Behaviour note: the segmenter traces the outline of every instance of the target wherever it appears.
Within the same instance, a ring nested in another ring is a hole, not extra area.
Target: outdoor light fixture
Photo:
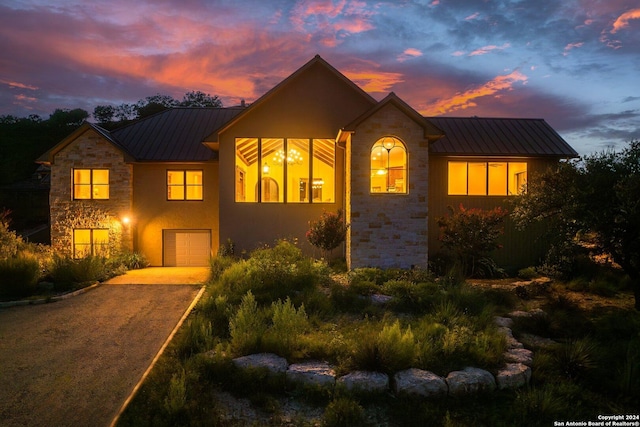
[[[125,225],[127,225],[131,222],[130,217],[126,216],[125,215],[122,219],[122,223]]]

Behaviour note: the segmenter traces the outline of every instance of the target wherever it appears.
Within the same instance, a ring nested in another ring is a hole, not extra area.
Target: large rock
[[[530,381],[531,375],[531,368],[521,363],[508,363],[503,369],[499,371],[496,377],[497,385],[499,389],[516,389],[525,386]]]
[[[291,364],[286,373],[287,380],[308,385],[333,386],[336,380],[336,375],[334,370],[326,362],[315,362],[311,361],[297,364]]]
[[[520,363],[528,366],[532,366],[533,362],[533,352],[527,349],[521,348],[511,348],[504,354],[506,362],[515,363]]]
[[[505,336],[508,348],[522,348],[524,347],[522,343],[521,343],[516,339],[514,337],[511,329],[507,327],[501,327],[503,326],[499,327],[498,326],[498,331],[504,335]]]
[[[337,382],[349,390],[355,390],[369,392],[383,392],[388,390],[389,386],[389,377],[385,373],[362,371],[355,371],[339,378],[338,378]]]
[[[277,374],[286,372],[288,367],[288,363],[286,359],[271,353],[259,353],[240,357],[233,359],[234,365],[240,368],[264,368],[273,374]]]
[[[449,394],[452,396],[459,396],[481,392],[496,390],[496,384],[495,379],[490,372],[478,368],[468,367],[460,371],[454,371],[449,373],[446,379],[449,389]]]
[[[494,321],[496,325],[501,327],[510,328],[512,327],[514,323],[513,319],[506,317],[495,316]]]
[[[429,397],[435,397],[446,396],[448,392],[447,384],[443,378],[431,372],[419,369],[412,368],[394,374],[394,391],[398,394],[408,394]]]

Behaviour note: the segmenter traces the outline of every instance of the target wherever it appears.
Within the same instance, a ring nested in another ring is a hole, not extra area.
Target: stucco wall
[[[418,267],[427,268],[428,166],[428,143],[424,136],[424,129],[395,106],[389,103],[361,123],[356,129],[348,145],[351,168],[348,191],[350,204],[348,220],[350,224],[347,252],[347,260],[350,268],[364,267],[368,266],[385,268],[394,267],[405,268]],[[398,194],[370,193],[371,167],[371,149],[375,142],[383,136],[393,136],[399,139],[406,145],[408,156],[408,194]]]
[[[218,162],[209,162],[197,164],[191,163],[186,164],[174,163],[136,163],[133,167],[135,178],[133,188],[134,201],[133,206],[133,216],[134,242],[136,249],[145,255],[152,266],[163,266],[163,230],[189,229],[206,230],[211,230],[212,242],[212,253],[216,254],[218,247],[218,214],[219,210],[218,187]],[[203,170],[203,201],[167,201],[167,170],[184,170]]]
[[[72,228],[110,228],[110,242],[118,241],[119,249],[133,249],[130,228],[122,224],[121,219],[131,214],[132,176],[132,166],[126,163],[122,152],[93,130],[89,129],[55,154],[51,167],[51,189],[50,193],[51,235],[52,247],[59,253],[72,255]],[[109,168],[109,200],[73,200],[72,187],[72,172],[74,168]],[[100,212],[106,213],[110,218],[109,220],[95,220],[101,217]]]

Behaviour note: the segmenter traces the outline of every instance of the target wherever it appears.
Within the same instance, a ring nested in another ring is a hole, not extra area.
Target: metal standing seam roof
[[[188,107],[179,107],[166,110],[134,123],[112,131],[111,135],[138,161],[181,161],[189,162],[216,159],[217,154],[209,148],[203,145],[204,139],[214,131],[230,120],[242,111],[244,107],[218,108]]]
[[[427,117],[427,119],[444,131],[445,136],[430,145],[430,152],[436,154],[481,156],[529,156],[552,157],[577,157],[578,153],[543,119],[456,117]]]

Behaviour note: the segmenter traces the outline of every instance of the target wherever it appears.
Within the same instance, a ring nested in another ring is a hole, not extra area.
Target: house
[[[410,268],[427,266],[428,254],[438,251],[438,232],[435,219],[446,212],[447,205],[492,208],[522,190],[530,175],[576,153],[544,120],[424,117],[393,93],[378,102],[318,55],[249,106],[229,108],[174,108],[110,132],[87,122],[38,159],[51,167],[50,215],[52,244],[58,251],[78,257],[123,248],[142,252],[154,266],[203,265],[229,239],[240,252],[280,238],[296,239],[309,254],[313,250],[304,238],[310,220],[318,219],[323,212],[343,209],[350,225],[344,251],[350,269],[365,266]],[[527,264],[538,255],[535,239],[508,226],[500,261],[506,265]]]

